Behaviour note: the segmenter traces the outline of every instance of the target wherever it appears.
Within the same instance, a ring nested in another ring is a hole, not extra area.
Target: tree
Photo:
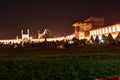
[[[95,39],[95,43],[99,43],[99,39],[98,34]]]
[[[104,35],[102,35],[102,39],[104,42],[105,44],[107,41],[107,37]]]
[[[120,40],[120,32],[119,32],[116,38],[116,40]]]
[[[107,40],[109,43],[112,43],[114,39],[113,38],[111,34],[109,34]]]
[[[91,36],[90,41],[94,42],[94,40],[93,36]]]
[[[80,40],[76,38],[73,38],[72,41],[77,42]]]
[[[120,31],[115,39],[116,44],[119,45],[120,45]]]

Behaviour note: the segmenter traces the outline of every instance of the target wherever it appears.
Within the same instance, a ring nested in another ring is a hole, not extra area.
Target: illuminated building
[[[120,24],[116,24],[114,25],[108,26],[96,29],[90,30],[89,33],[90,31],[90,35],[88,36],[92,36],[96,37],[98,34],[99,38],[103,35],[108,36],[110,33],[115,40],[118,35],[120,31]],[[97,32],[97,33],[96,34],[96,32]]]
[[[92,28],[92,24],[90,23],[84,23],[86,22],[82,23],[76,22],[78,23],[76,23],[72,25],[74,27],[75,33],[74,31],[75,38],[82,39],[86,38],[84,37],[87,36],[89,35],[89,30],[93,29]]]
[[[26,42],[29,41],[30,38],[29,33],[29,29],[27,29],[27,33],[25,35],[22,29],[21,31],[22,41]]]
[[[104,26],[104,18],[101,18],[91,17],[83,21],[86,23],[91,23],[92,25],[92,29],[94,29],[99,28]]]
[[[39,39],[43,38],[43,34],[39,32],[39,29],[38,32],[38,39]]]
[[[74,33],[70,34],[72,35],[58,37],[56,38],[51,38],[47,37],[46,40],[49,41],[62,41],[60,40],[64,41],[71,40],[74,38],[80,39],[78,40],[85,39],[90,40],[91,37],[93,37],[94,41],[96,37],[98,37],[101,43],[102,41],[103,43],[103,39],[102,37],[103,35],[107,37],[108,37],[109,34],[111,34],[113,38],[113,39],[117,39],[116,38],[120,40],[118,36],[120,36],[120,24],[116,24],[108,26],[104,26],[104,18],[101,18],[91,17],[85,20],[83,21],[85,22],[77,22],[72,25],[74,28]],[[45,30],[43,33],[40,33],[38,30],[38,37],[39,38],[35,39],[32,37],[30,37],[29,30],[30,29],[27,29],[27,33],[25,34],[24,34],[22,29],[21,31],[21,40],[17,35],[16,39],[4,40],[0,40],[1,43],[3,43],[7,44],[11,42],[12,43],[29,42],[27,41],[41,42],[45,41],[45,37],[44,39],[45,34],[48,34],[46,33],[50,31],[46,29]]]
[[[102,37],[104,34],[107,38],[109,34],[111,34],[114,40],[115,39],[116,39],[119,34],[120,30],[120,24],[117,24],[109,26],[104,26],[104,18],[101,18],[91,17],[85,20],[83,21],[85,22],[79,23],[81,22],[77,22],[72,25],[74,27],[75,33],[74,31],[75,38],[80,39],[78,40],[83,39],[91,40],[90,39],[92,36],[94,38],[94,41],[97,36],[98,36],[98,37],[101,43],[103,41]]]

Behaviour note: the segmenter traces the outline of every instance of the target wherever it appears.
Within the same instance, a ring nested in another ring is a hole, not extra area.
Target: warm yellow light
[[[92,35],[94,35],[94,32],[92,30]]]
[[[118,34],[112,34],[112,37],[115,39],[116,38]]]
[[[97,28],[97,30],[97,36],[99,33]]]
[[[90,37],[92,35],[90,30]]]
[[[102,34],[106,33],[105,32],[104,28],[102,28]]]
[[[118,24],[117,27],[117,31],[120,31],[120,26]]]
[[[97,35],[96,32],[96,30],[94,30],[94,34]]]
[[[112,26],[112,32],[115,32],[115,26]]]
[[[108,28],[106,26],[105,31],[105,33],[108,33]]]
[[[109,33],[113,32],[112,31],[110,26],[109,29]]]
[[[101,29],[100,28],[99,31],[101,35],[102,33]]]

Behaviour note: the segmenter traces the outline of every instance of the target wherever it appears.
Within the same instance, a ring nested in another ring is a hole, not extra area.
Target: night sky
[[[16,35],[20,35],[18,36],[21,37],[21,29],[25,30],[29,28],[30,30],[30,35],[34,37],[35,39],[37,36],[37,34],[38,28],[42,34],[45,28],[46,28],[50,29],[55,37],[59,36],[68,35],[74,32],[73,29],[72,24],[79,21],[81,22],[88,18],[92,16],[101,17],[105,18],[105,25],[108,25],[118,23],[120,22],[120,1],[116,0],[117,1],[113,0],[36,0],[0,0],[0,39],[12,39],[16,37]]]

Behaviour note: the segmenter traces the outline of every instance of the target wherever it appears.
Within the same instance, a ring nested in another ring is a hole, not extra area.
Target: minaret
[[[21,35],[23,35],[23,30],[21,30]]]
[[[16,40],[18,40],[19,39],[17,34],[16,36]]]
[[[29,37],[29,29],[27,29],[27,33]]]
[[[21,36],[23,40],[23,30],[21,30]]]
[[[39,34],[40,33],[38,29],[38,40],[40,38],[39,35]]]

